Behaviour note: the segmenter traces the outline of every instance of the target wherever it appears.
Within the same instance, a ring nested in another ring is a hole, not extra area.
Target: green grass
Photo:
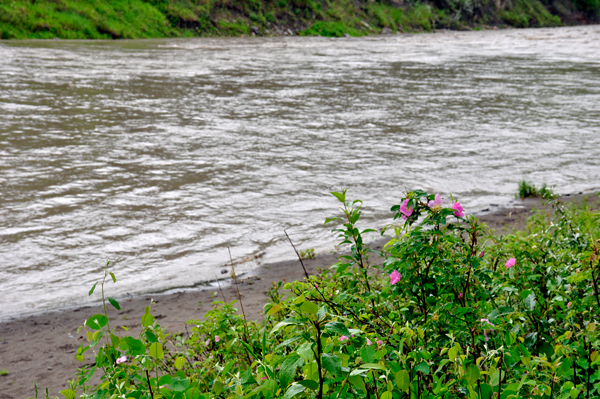
[[[250,33],[250,26],[257,25],[261,32],[272,31],[277,27],[307,35],[338,37],[348,34],[354,36],[378,33],[385,27],[404,32],[431,31],[436,28],[466,29],[489,24],[523,27],[554,26],[560,25],[576,12],[585,12],[589,21],[599,20],[600,0],[555,0],[550,8],[538,0],[510,0],[504,10],[497,10],[492,2],[481,0],[454,0],[441,7],[434,5],[441,3],[412,1],[405,7],[397,7],[385,1],[353,0],[34,0],[0,0],[0,39],[95,39],[146,38],[202,36],[237,36]]]
[[[548,187],[545,183],[539,188],[532,184],[524,180],[522,180],[518,185],[517,197],[522,199],[532,197],[538,197],[549,198],[553,196],[554,194],[552,187]]]

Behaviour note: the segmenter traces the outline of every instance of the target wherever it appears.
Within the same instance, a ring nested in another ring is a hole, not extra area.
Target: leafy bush
[[[307,248],[307,249],[299,251],[299,255],[301,259],[314,259],[315,255],[315,251],[314,248]]]
[[[372,230],[359,230],[362,201],[349,201],[345,192],[332,194],[341,202],[341,216],[327,219],[349,252],[322,274],[292,283],[273,285],[262,322],[246,322],[232,303],[217,302],[203,320],[192,320],[190,337],[165,333],[147,307],[141,320],[143,329],[139,335],[121,337],[110,327],[106,313],[91,316],[83,327],[89,342],[78,349],[76,356],[81,361],[90,351],[96,359],[93,366],[83,369],[63,394],[66,398],[170,398],[174,399],[253,398],[332,398],[362,397],[383,399],[420,398],[591,398],[600,396],[599,333],[596,322],[600,306],[597,284],[600,272],[600,214],[585,208],[566,207],[556,202],[554,217],[539,213],[529,221],[528,232],[502,237],[491,236],[475,217],[465,216],[459,202],[445,203],[441,197],[421,191],[412,192],[391,208],[395,222],[385,229],[394,235],[380,253],[367,246],[363,237]],[[119,304],[113,298],[104,298],[104,286],[109,277],[116,281],[108,266],[101,286],[104,300],[119,309]],[[102,383],[93,390],[86,386],[93,372],[102,372]],[[372,253],[385,257],[382,267],[370,263]]]

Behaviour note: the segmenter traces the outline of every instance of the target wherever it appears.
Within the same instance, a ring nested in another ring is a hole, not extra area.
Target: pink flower
[[[488,342],[489,340],[489,338],[487,334],[487,330],[484,329],[483,333],[484,331],[485,341]]]
[[[216,341],[214,342],[219,342],[220,340],[220,338],[217,334],[214,339]]]
[[[351,334],[351,337],[354,338],[354,334]]]
[[[383,345],[383,341],[379,340],[377,342],[378,347],[379,346]]]
[[[572,302],[568,302],[567,307],[567,308],[571,308],[572,304]]]
[[[124,357],[121,357],[116,360],[116,364],[121,364],[127,362],[128,359],[127,356],[122,356]]]
[[[401,274],[396,270],[395,270],[391,273],[390,278],[392,286],[393,285],[397,283],[401,280]]]
[[[441,194],[436,194],[435,196],[435,200],[432,200],[428,202],[428,207],[429,207],[435,211],[441,209],[441,206],[443,202],[443,200],[440,195]]]
[[[482,258],[483,256],[484,258],[485,253],[484,249],[480,254],[479,256]]]
[[[345,336],[341,336],[340,338],[340,342],[341,340],[342,342],[346,340],[349,340],[349,337]]]
[[[372,345],[372,341],[369,341],[371,340],[367,338],[366,341],[367,346],[368,346]]]
[[[463,211],[463,209],[459,202],[455,202],[452,206],[452,209],[454,209],[454,215],[457,217],[464,217],[465,215]]]
[[[505,265],[507,269],[509,269],[514,266],[515,266],[516,262],[516,259],[514,258],[512,258],[508,260]]]
[[[493,327],[495,326],[488,320],[490,319],[481,319],[481,323],[486,323]]]
[[[263,375],[262,380],[266,380],[267,378],[268,377],[264,376]]]
[[[463,296],[463,294],[461,291],[458,295],[458,297],[460,300]]]
[[[407,207],[409,200],[410,199],[405,199],[402,203],[400,207],[400,212],[402,213],[402,217],[405,221],[406,220],[411,216],[413,212],[413,208],[411,207]]]

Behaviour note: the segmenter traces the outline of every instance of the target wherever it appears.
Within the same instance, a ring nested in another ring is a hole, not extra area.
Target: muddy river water
[[[89,286],[100,277],[106,259],[113,261],[118,283],[109,287],[113,296],[197,286],[218,275],[228,259],[227,246],[236,260],[262,255],[256,260],[239,264],[241,270],[251,270],[256,264],[293,256],[282,230],[286,229],[299,247],[330,251],[336,241],[323,219],[336,214],[336,200],[327,192],[348,187],[350,197],[364,199],[364,226],[379,227],[391,221],[389,209],[406,189],[421,188],[457,197],[468,213],[510,202],[520,179],[556,185],[558,192],[575,192],[600,183],[600,26],[549,29],[460,32],[334,39],[324,38],[234,38],[121,41],[0,41],[0,318],[86,302]]]

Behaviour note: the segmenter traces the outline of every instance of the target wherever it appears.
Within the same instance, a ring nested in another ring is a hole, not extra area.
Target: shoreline
[[[8,370],[9,375],[0,375],[0,399],[15,399],[34,397],[33,381],[37,383],[41,395],[48,386],[50,395],[56,395],[59,390],[67,388],[67,381],[73,378],[77,368],[92,362],[92,358],[88,356],[82,364],[74,359],[74,354],[83,340],[83,333],[77,334],[77,329],[88,317],[102,311],[101,305],[85,305],[52,310],[38,314],[8,319],[0,322],[0,370]],[[188,320],[202,318],[216,300],[237,300],[236,286],[229,279],[220,281],[222,292],[215,285],[204,289],[184,289],[172,288],[170,292],[139,295],[119,299],[121,310],[110,308],[108,315],[114,325],[128,327],[130,336],[139,333],[140,319],[152,298],[156,304],[152,306],[152,313],[162,326],[173,333],[184,331]],[[246,315],[251,320],[261,320],[262,310],[268,299],[266,294],[273,283],[303,279],[304,273],[297,259],[264,264],[239,278],[239,287]],[[512,201],[502,206],[493,206],[473,214],[497,234],[504,234],[525,229],[527,220],[534,209],[550,209],[537,198],[529,198],[522,201]],[[600,206],[599,187],[578,193],[562,195],[559,200],[563,202],[588,202],[597,210]],[[339,253],[331,254],[317,254],[314,259],[303,260],[308,272],[313,275],[320,269],[328,268],[337,261]],[[374,249],[381,249],[388,238],[382,237],[370,243]],[[96,375],[92,383],[100,381]],[[107,295],[111,295],[109,283]]]

